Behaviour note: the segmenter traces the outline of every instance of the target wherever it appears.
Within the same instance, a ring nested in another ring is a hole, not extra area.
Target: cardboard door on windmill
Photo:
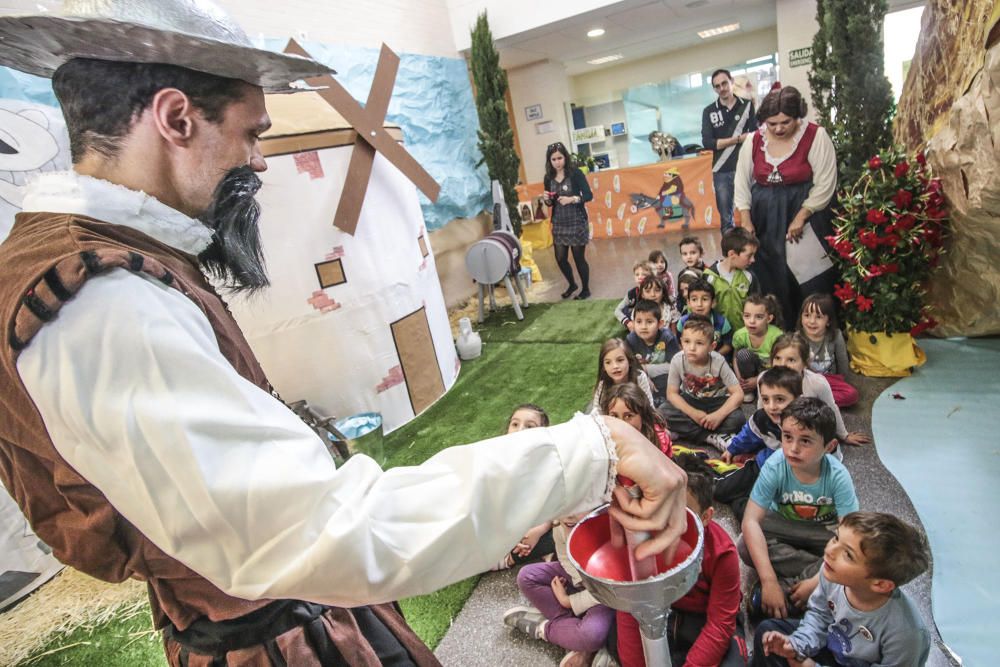
[[[446,391],[442,378],[425,308],[421,308],[390,325],[414,415],[418,414],[428,407]]]

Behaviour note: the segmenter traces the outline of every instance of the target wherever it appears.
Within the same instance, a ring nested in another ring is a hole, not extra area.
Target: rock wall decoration
[[[895,139],[912,150],[927,148],[929,163],[942,181],[952,212],[952,235],[940,269],[932,278],[929,297],[939,324],[932,332],[943,336],[1000,334],[1000,269],[994,259],[1000,254],[1000,172],[995,168],[1000,159],[1000,3],[984,0],[961,2],[929,0],[923,16],[921,34],[901,98],[895,125]]]

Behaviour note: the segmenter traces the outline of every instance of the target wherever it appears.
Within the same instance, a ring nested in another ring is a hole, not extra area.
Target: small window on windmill
[[[429,251],[425,236],[426,235],[422,234],[418,237],[418,243],[422,257],[426,258],[429,254]]]
[[[341,259],[336,259],[315,264],[315,268],[321,289],[327,288],[342,284],[347,282]]]

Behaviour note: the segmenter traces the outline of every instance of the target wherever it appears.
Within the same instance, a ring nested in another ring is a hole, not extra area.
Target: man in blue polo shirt
[[[713,181],[717,206],[721,219],[721,230],[723,234],[733,226],[733,203],[734,181],[739,145],[758,127],[753,102],[734,95],[732,76],[728,70],[719,69],[712,73],[711,81],[714,89],[718,95],[718,99],[704,108],[702,123],[702,142],[705,148],[713,150]]]

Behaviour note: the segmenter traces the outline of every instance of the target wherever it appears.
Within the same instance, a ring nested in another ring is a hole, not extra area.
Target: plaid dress
[[[590,241],[589,220],[584,203],[561,205],[556,199],[553,203],[552,216],[552,224],[553,242],[558,245],[577,246],[586,244]],[[568,175],[563,181],[551,181],[550,188],[560,196],[576,196],[581,194],[573,191],[571,179]]]

